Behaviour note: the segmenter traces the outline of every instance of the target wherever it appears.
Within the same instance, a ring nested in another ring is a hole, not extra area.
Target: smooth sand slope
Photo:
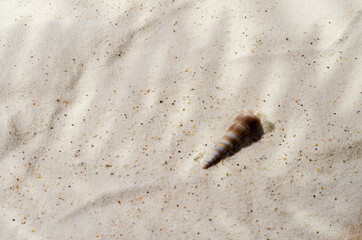
[[[361,239],[361,122],[362,83],[361,72],[362,1],[357,1],[172,1],[19,1],[1,0],[0,8],[0,239],[30,240],[101,239]],[[244,109],[259,110],[274,126],[274,130],[264,134],[261,139],[243,148],[207,170],[201,169],[204,162],[239,112]]]

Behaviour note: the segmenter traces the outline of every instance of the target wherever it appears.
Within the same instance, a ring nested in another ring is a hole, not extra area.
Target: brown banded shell
[[[206,169],[215,164],[222,158],[225,153],[226,153],[241,141],[246,135],[250,135],[252,132],[257,130],[261,126],[261,122],[259,118],[251,111],[242,111],[235,119],[233,123],[229,128],[219,143],[215,146],[214,150],[209,158],[205,162],[203,168]]]

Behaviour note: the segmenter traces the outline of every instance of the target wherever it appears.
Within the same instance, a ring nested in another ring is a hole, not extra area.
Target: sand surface
[[[18,240],[113,239],[361,239],[361,145],[361,99],[362,81],[361,72],[362,2],[358,0],[344,1],[140,1],[21,1],[1,0],[0,8],[0,239]],[[244,109],[259,110],[274,126],[274,130],[266,133],[262,138],[207,170],[202,169],[203,163],[238,113]]]

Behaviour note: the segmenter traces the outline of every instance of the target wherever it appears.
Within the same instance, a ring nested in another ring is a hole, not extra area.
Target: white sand
[[[361,99],[362,80],[361,75],[361,1],[224,1],[146,1],[22,1],[2,0],[0,4],[0,184],[0,239],[202,239],[361,239]],[[241,109],[259,109],[276,127],[260,140],[206,171],[202,169],[203,162]]]

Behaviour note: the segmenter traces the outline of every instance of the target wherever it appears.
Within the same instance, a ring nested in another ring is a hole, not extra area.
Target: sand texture
[[[303,239],[352,240],[361,239],[362,218],[361,133],[362,74],[361,70],[362,4],[361,0],[281,1],[63,1],[24,1],[0,0],[0,240],[167,239],[277,239]],[[204,162],[239,112],[244,109],[258,110],[274,128],[256,141],[225,158],[218,164],[206,170],[202,168]]]

